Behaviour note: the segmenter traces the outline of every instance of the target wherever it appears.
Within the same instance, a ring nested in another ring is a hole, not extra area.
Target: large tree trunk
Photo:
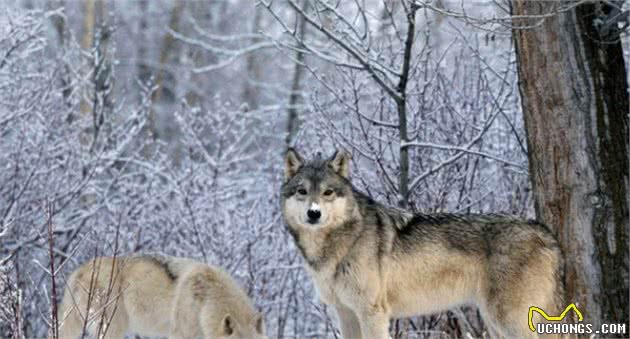
[[[539,219],[555,228],[565,254],[565,279],[567,303],[575,302],[588,323],[628,323],[628,226],[628,88],[619,34],[606,24],[612,7],[599,3],[586,3],[568,11],[563,11],[546,19],[539,25],[540,19],[514,21],[515,25],[530,25],[534,27],[513,30],[517,56],[520,87],[529,152],[529,165],[534,194],[536,214]],[[567,6],[571,2],[513,0],[513,14],[519,16],[551,13],[560,6]]]

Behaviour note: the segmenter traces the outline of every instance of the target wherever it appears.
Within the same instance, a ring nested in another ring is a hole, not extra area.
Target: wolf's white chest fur
[[[365,263],[356,260],[352,262],[352,266],[336,261],[316,270],[309,267],[308,270],[314,281],[320,298],[324,303],[332,305],[344,305],[350,307],[357,303],[372,302],[377,299],[378,290],[381,285],[378,275],[365,267]],[[343,268],[338,267],[348,265]]]
[[[314,281],[319,297],[324,303],[329,304],[336,304],[339,302],[336,293],[336,287],[334,275],[334,268],[329,268],[327,267],[319,270],[315,270],[309,267],[308,268],[309,274],[313,277]]]

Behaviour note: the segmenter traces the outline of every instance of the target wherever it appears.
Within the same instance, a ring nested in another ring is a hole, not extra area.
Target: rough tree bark
[[[520,81],[520,86],[529,153],[529,164],[537,218],[555,228],[565,253],[565,282],[568,302],[576,302],[588,323],[628,323],[628,232],[629,228],[628,207],[628,88],[619,34],[606,23],[612,18],[612,2],[589,2],[549,17],[540,24],[540,19],[523,19],[513,23],[518,26],[528,25],[533,27],[513,30]],[[513,0],[513,15],[539,15],[553,12],[560,6],[568,6],[571,2]]]

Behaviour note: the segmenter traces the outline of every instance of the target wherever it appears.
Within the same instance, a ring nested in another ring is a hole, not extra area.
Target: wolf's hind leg
[[[537,333],[532,331],[529,326],[528,316],[530,307],[535,306],[547,311],[548,314],[555,315],[559,314],[557,303],[558,299],[555,293],[556,290],[554,284],[545,284],[539,276],[522,276],[520,281],[515,280],[507,281],[500,287],[496,286],[488,291],[484,305],[480,305],[480,309],[485,322],[492,328],[498,331],[501,337],[508,339],[533,338],[540,338],[541,336]],[[536,324],[545,320],[537,313],[534,312],[533,323]],[[534,284],[534,277],[538,278]]]
[[[82,335],[84,330],[84,322],[85,312],[87,307],[86,302],[87,299],[83,292],[76,287],[76,284],[71,277],[65,289],[63,298],[58,308],[58,335],[59,339],[75,339]]]
[[[181,297],[177,300],[176,300],[171,314],[170,325],[171,327],[169,337],[171,339],[192,339],[198,334],[200,325],[199,323],[200,311],[195,301],[188,298],[182,298]],[[203,333],[208,337],[212,337],[213,334],[211,329],[204,329],[209,333]]]
[[[191,339],[202,335],[207,338],[215,337],[214,328],[207,327],[208,323],[199,321],[205,316],[205,310],[202,310],[202,300],[207,296],[208,290],[208,283],[207,279],[210,273],[205,269],[201,270],[194,270],[179,278],[175,291],[175,295],[173,301],[172,311],[170,317],[170,331],[169,338],[176,339]]]
[[[59,322],[58,335],[59,339],[74,339],[78,338],[81,333],[83,329],[83,322],[77,311],[75,307],[70,307],[70,305],[63,305],[62,303],[61,310],[59,313]],[[64,299],[64,303],[66,302]]]
[[[342,305],[335,305],[340,324],[341,336],[344,339],[362,339],[361,330],[361,326],[358,318],[354,311],[346,306]]]
[[[122,339],[127,332],[128,328],[128,321],[126,313],[124,309],[115,311],[112,316],[112,310],[108,310],[107,313],[103,313],[94,319],[90,319],[86,325],[85,314],[82,316],[76,306],[68,307],[68,305],[61,306],[63,310],[60,315],[59,339],[75,339],[82,335],[84,330],[89,334],[99,338],[108,339]]]
[[[123,339],[130,328],[129,317],[122,301],[117,298],[113,303],[107,306],[105,312],[95,319],[94,318],[93,328],[101,327],[98,337],[106,339]]]
[[[356,313],[359,319],[361,330],[362,338],[369,339],[389,339],[389,314],[383,310],[382,307],[375,306],[371,306]]]

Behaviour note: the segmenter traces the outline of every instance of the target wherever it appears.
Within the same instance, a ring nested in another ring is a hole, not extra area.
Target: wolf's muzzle
[[[321,212],[318,210],[309,209],[307,212],[308,222],[312,224],[314,224],[318,222],[321,216]]]

